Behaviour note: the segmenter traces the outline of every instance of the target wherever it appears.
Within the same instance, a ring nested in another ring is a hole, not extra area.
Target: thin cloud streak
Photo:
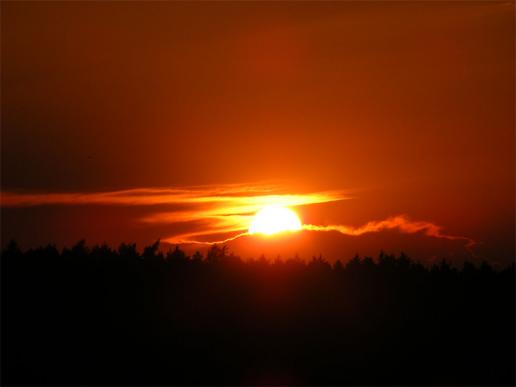
[[[164,242],[172,244],[187,244],[206,245],[210,245],[223,244],[237,239],[244,236],[251,235],[249,232],[245,231],[236,235],[222,240],[210,241],[201,241],[193,239],[189,239],[205,235],[211,235],[213,232],[199,233],[184,234],[178,237],[170,238],[165,239]],[[226,232],[237,231],[237,230],[230,230]]]
[[[383,220],[375,221],[371,221],[359,227],[353,227],[341,225],[329,225],[325,226],[313,225],[303,225],[303,230],[319,231],[323,232],[336,231],[344,235],[357,236],[369,233],[377,233],[386,230],[397,230],[402,233],[409,234],[422,233],[429,237],[454,241],[460,241],[464,242],[464,249],[470,253],[472,257],[479,257],[474,248],[477,242],[471,238],[464,236],[451,235],[443,232],[442,227],[427,221],[419,221],[411,220],[407,215],[397,215]]]
[[[378,221],[371,221],[359,227],[355,227],[340,225],[329,225],[325,226],[313,225],[303,225],[303,229],[314,231],[337,231],[345,235],[358,236],[368,233],[380,232],[386,230],[396,229],[403,233],[412,234],[421,232],[428,236],[450,240],[460,240],[465,241],[468,248],[473,247],[476,243],[473,239],[463,236],[450,235],[443,232],[441,227],[430,222],[424,221],[416,221],[412,220],[405,215],[399,215]]]
[[[402,233],[409,234],[422,233],[427,236],[441,239],[463,241],[466,249],[473,253],[471,250],[476,243],[473,239],[463,236],[459,236],[447,234],[442,231],[442,227],[427,221],[415,221],[404,215],[397,215],[383,220],[375,221],[371,221],[361,226],[357,227],[341,225],[323,225],[303,224],[302,230],[321,232],[326,232],[335,231],[347,236],[359,236],[370,233],[376,233],[387,230],[397,230]],[[177,244],[185,243],[210,245],[228,242],[250,234],[246,231],[246,228],[220,228],[216,233],[233,232],[241,231],[241,233],[226,239],[214,241],[200,241],[194,238],[207,235],[214,234],[214,230],[198,233],[190,233],[171,238],[165,239],[166,242]]]
[[[101,205],[116,205],[139,206],[177,204],[228,203],[244,207],[245,205],[262,206],[273,203],[280,205],[293,206],[343,200],[347,198],[342,192],[336,191],[293,195],[273,193],[279,191],[278,187],[268,186],[228,185],[222,187],[202,186],[183,188],[142,188],[103,192],[81,193],[25,193],[1,192],[0,202],[2,207],[25,207],[49,205],[84,205],[88,204]]]

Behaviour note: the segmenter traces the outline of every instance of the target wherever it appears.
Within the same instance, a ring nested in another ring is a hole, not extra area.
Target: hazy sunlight
[[[279,206],[267,206],[258,211],[254,217],[249,229],[249,234],[259,233],[269,235],[284,231],[296,231],[302,229],[301,221],[295,212],[288,208]]]

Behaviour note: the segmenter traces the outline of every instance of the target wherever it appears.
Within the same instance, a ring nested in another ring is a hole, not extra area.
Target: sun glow
[[[257,212],[253,219],[249,229],[249,234],[261,233],[259,234],[271,235],[279,232],[288,231],[296,231],[301,229],[302,225],[300,220],[296,213],[290,209],[285,207],[271,205],[263,208]]]

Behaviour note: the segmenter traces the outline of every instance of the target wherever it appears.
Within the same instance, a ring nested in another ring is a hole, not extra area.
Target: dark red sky
[[[514,2],[466,2],[211,3],[139,2],[2,2],[2,81],[1,179],[3,193],[99,192],[137,188],[274,184],[281,193],[296,194],[327,191],[347,192],[353,199],[298,209],[305,223],[359,226],[401,214],[442,227],[449,234],[473,238],[484,255],[510,261],[514,256],[515,92],[515,46]],[[79,238],[114,243],[134,239],[142,242],[183,232],[177,222],[143,224],[140,219],[165,211],[164,204],[142,205],[53,203],[13,208],[2,201],[2,239],[14,237],[27,246],[48,242],[69,243]]]

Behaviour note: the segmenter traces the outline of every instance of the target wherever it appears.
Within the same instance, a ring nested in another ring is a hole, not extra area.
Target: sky
[[[1,163],[2,245],[12,237],[28,248],[52,242],[62,247],[84,238],[90,243],[151,242],[158,238],[175,243],[179,241],[220,241],[245,233],[252,216],[262,205],[280,202],[296,210],[313,242],[311,250],[295,246],[307,255],[333,244],[342,249],[342,237],[349,251],[388,248],[398,251],[408,248],[418,256],[469,255],[495,262],[509,262],[514,259],[515,177],[515,3],[470,1],[444,2],[370,2],[1,2]],[[245,245],[246,235],[237,244]]]

